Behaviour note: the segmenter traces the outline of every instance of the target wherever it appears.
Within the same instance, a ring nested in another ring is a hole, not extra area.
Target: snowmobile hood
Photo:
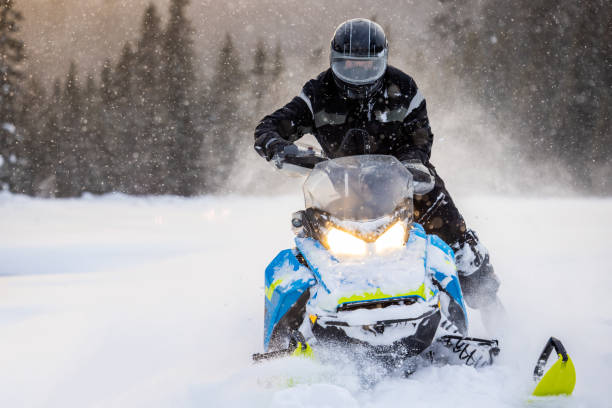
[[[374,256],[356,261],[340,261],[336,258],[317,241],[309,238],[296,238],[296,244],[323,290],[317,293],[317,306],[323,311],[335,313],[339,309],[346,305],[386,300],[394,300],[408,298],[414,298],[426,301],[432,298],[437,291],[427,276],[425,259],[427,243],[426,236],[421,226],[416,223],[412,229],[408,242],[403,249],[386,256]]]

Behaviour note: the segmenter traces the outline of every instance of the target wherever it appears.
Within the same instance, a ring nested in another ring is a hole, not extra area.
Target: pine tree
[[[101,73],[100,95],[103,103],[111,107],[114,101],[113,87],[112,80],[112,63],[108,58],[104,63],[102,68]]]
[[[164,159],[169,155],[164,144],[162,124],[167,118],[167,111],[163,101],[163,83],[162,56],[164,43],[160,19],[154,4],[150,4],[144,15],[141,27],[141,35],[136,52],[136,60],[135,77],[137,97],[137,122],[134,131],[138,132],[138,142],[136,149],[139,154],[136,167],[136,177],[138,181],[139,193],[157,194],[164,192],[159,187],[160,181],[168,171],[168,162]]]
[[[101,194],[107,192],[106,180],[105,176],[106,154],[104,143],[104,133],[105,127],[102,122],[102,103],[100,93],[95,80],[93,74],[89,74],[87,78],[86,85],[83,94],[83,115],[81,133],[83,144],[83,153],[85,171],[83,179],[84,186],[84,190],[96,194]]]
[[[284,82],[284,73],[286,69],[285,65],[284,56],[280,42],[277,42],[272,60],[272,65],[270,70],[268,79],[269,83],[267,99],[270,101],[274,101],[280,95],[284,93],[286,84]],[[271,106],[265,106],[266,111],[278,108],[276,102]],[[260,114],[255,120],[257,121],[261,119]]]
[[[136,163],[139,153],[136,149],[138,145],[138,132],[134,132],[136,118],[137,116],[135,82],[135,55],[130,44],[126,42],[120,58],[112,75],[112,94],[113,98],[112,109],[112,122],[114,130],[113,138],[113,167],[115,174],[118,178],[118,191],[130,194],[137,191],[137,184],[135,175],[136,169]]]
[[[63,136],[61,126],[63,118],[63,104],[62,85],[60,79],[56,78],[53,85],[52,94],[49,100],[43,115],[44,131],[42,135],[42,142],[43,150],[41,154],[46,171],[48,175],[38,184],[39,194],[46,197],[53,197],[58,195],[58,175],[60,171],[60,142]]]
[[[196,79],[194,71],[193,30],[190,22],[186,16],[186,8],[189,0],[171,0],[168,25],[165,31],[164,46],[164,77],[166,81],[164,102],[168,110],[168,119],[165,131],[165,137],[162,143],[166,146],[168,153],[167,191],[176,194],[188,196],[197,193],[201,188],[202,179],[200,159],[200,153],[203,141],[201,135],[197,134],[194,119]]]
[[[53,197],[56,193],[56,171],[58,159],[58,149],[57,142],[60,137],[60,127],[62,100],[61,82],[57,78],[52,88],[52,94],[47,96],[42,84],[34,78],[30,82],[28,96],[23,105],[24,115],[21,123],[26,124],[31,152],[29,156],[31,168],[31,190],[30,194],[42,197]]]
[[[145,11],[141,26],[141,34],[135,55],[137,63],[135,70],[136,81],[145,89],[139,89],[140,92],[146,92],[154,89],[159,86],[160,77],[162,73],[160,64],[163,50],[163,33],[161,27],[161,21],[155,5],[152,2]],[[141,93],[139,96],[146,97],[146,94]]]
[[[57,142],[58,148],[58,163],[56,172],[57,182],[57,195],[60,197],[72,197],[79,196],[82,192],[84,167],[83,169],[82,144],[80,134],[82,115],[82,105],[81,92],[79,88],[76,63],[72,62],[69,69],[64,86],[63,95],[62,115],[59,138]]]
[[[7,183],[12,190],[11,174],[18,170],[17,146],[20,136],[19,125],[16,121],[18,113],[17,101],[19,93],[19,84],[22,77],[20,66],[24,59],[24,43],[17,36],[19,29],[18,23],[22,20],[22,14],[14,9],[14,2],[10,0],[0,0],[0,190]]]
[[[255,112],[259,113],[261,109],[262,100],[266,91],[267,91],[269,87],[267,63],[268,58],[266,52],[266,46],[263,40],[258,40],[254,56],[254,65],[251,73],[253,76],[253,91],[256,102],[255,107]]]
[[[285,65],[282,48],[280,42],[277,43],[274,54],[272,74],[273,79],[278,79],[282,75],[285,70]]]
[[[38,195],[38,186],[41,181],[50,176],[51,172],[46,164],[44,135],[45,129],[41,120],[44,113],[44,107],[47,103],[44,88],[37,78],[31,77],[22,88],[19,115],[16,122],[21,124],[21,141],[18,145],[17,157],[19,157],[19,166],[15,167],[12,174],[13,190],[23,194]]]
[[[211,89],[210,104],[208,108],[211,113],[210,137],[207,143],[210,147],[208,154],[209,177],[211,189],[218,191],[223,190],[234,165],[238,159],[237,153],[247,139],[246,135],[240,133],[245,129],[244,122],[246,115],[241,103],[245,98],[241,97],[242,87],[244,80],[244,74],[240,67],[241,63],[230,34],[226,34],[225,40],[220,51]]]
[[[114,89],[112,63],[108,58],[104,63],[101,70],[99,95],[101,104],[99,112],[100,118],[101,139],[99,143],[100,149],[102,153],[100,157],[101,175],[103,180],[101,192],[105,193],[113,191],[118,191],[120,187],[120,167],[121,162],[120,153],[120,141],[115,133],[118,128],[114,121],[117,115],[116,97]]]

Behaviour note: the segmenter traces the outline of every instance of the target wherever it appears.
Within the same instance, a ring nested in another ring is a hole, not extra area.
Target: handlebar
[[[308,169],[314,169],[315,165],[323,161],[326,161],[327,159],[316,155],[312,156],[294,156],[288,155],[284,157],[283,162],[284,165],[288,165],[287,164],[305,168]]]
[[[306,175],[319,163],[327,160],[321,153],[314,150],[314,148],[306,148],[295,145],[289,145],[281,152],[277,154],[272,158],[271,163],[278,169],[301,175]]]

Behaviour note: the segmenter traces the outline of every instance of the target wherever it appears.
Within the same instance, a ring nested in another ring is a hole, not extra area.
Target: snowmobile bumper
[[[341,327],[349,325],[343,322],[334,322],[328,321],[325,325],[319,324],[318,320],[311,320],[311,330],[317,340],[324,344],[348,346],[354,346],[365,351],[368,356],[376,360],[395,366],[401,361],[420,354],[432,343],[441,318],[440,310],[436,309],[419,318],[382,321],[368,328],[373,334],[383,335],[386,327],[390,326],[412,324],[417,325],[414,334],[404,337],[388,345],[376,345],[348,336]]]

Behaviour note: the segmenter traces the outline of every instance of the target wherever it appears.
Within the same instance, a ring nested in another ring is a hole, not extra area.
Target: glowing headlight
[[[399,249],[405,245],[405,237],[406,231],[404,226],[402,222],[398,222],[390,228],[376,240],[375,244],[377,253],[385,252],[390,250]]]
[[[348,233],[335,228],[330,228],[330,229],[326,237],[328,247],[331,252],[336,254],[351,255],[365,255],[367,251],[367,247],[366,242]]]

